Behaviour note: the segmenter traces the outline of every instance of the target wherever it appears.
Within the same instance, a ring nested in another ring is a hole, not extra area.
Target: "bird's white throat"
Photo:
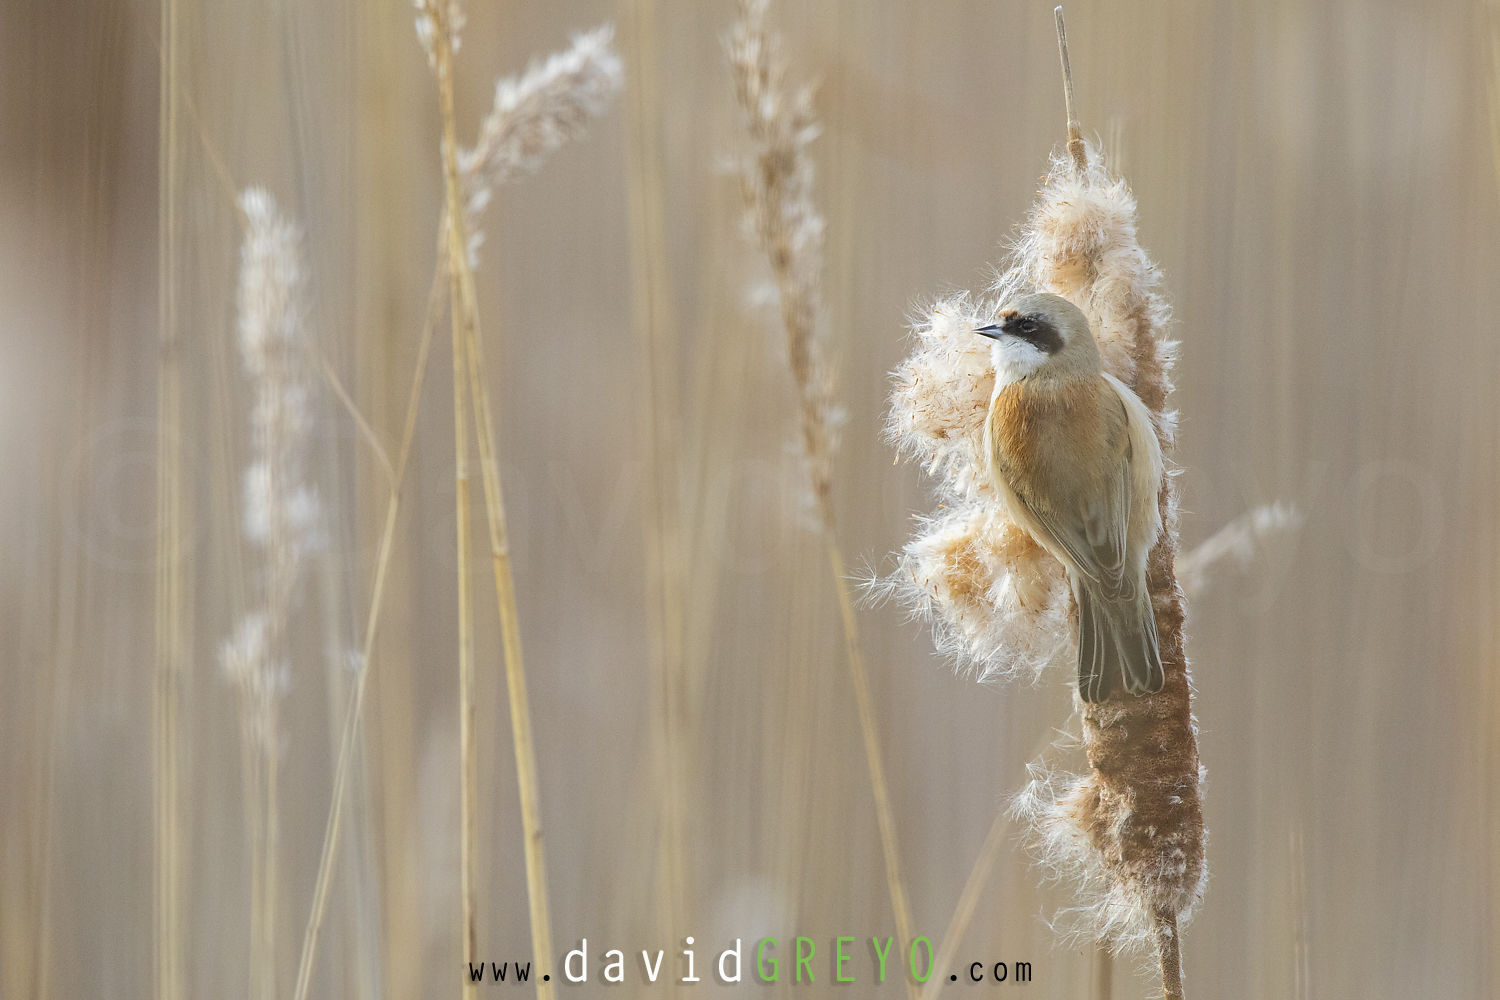
[[[1048,355],[1032,343],[1015,336],[1003,336],[992,341],[991,348],[992,360],[995,368],[997,388],[1011,384],[1031,374],[1048,359]]]

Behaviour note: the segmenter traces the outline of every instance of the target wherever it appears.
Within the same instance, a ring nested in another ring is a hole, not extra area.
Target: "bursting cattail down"
[[[1049,662],[1070,662],[1074,651],[1071,599],[1060,564],[1008,518],[994,491],[983,449],[983,427],[994,385],[987,342],[972,332],[1013,295],[1030,289],[1056,293],[1083,309],[1098,342],[1105,369],[1130,387],[1148,408],[1164,452],[1170,452],[1176,416],[1166,408],[1175,345],[1164,337],[1169,311],[1158,290],[1160,275],[1137,241],[1135,200],[1123,182],[1107,173],[1096,148],[1058,156],[990,298],[978,302],[961,295],[934,306],[916,327],[916,348],[896,371],[887,436],[937,478],[944,513],[920,522],[893,575],[879,584],[933,623],[941,645],[984,676],[1037,675]],[[1168,475],[1157,498],[1165,530],[1149,556],[1146,579],[1156,619],[1165,683],[1159,693],[1079,704],[1088,772],[1073,776],[1037,766],[1014,808],[1029,824],[1031,842],[1043,866],[1074,883],[1079,899],[1057,926],[1123,951],[1155,943],[1166,965],[1178,967],[1176,933],[1202,895],[1206,875],[1198,757],[1183,639],[1183,597],[1173,569],[1177,545],[1177,494]]]
[[[1174,566],[1178,541],[1176,489],[1170,477],[1163,482],[1158,499],[1165,531],[1149,558],[1147,580],[1156,615],[1165,685],[1158,694],[1083,707],[1083,743],[1091,769],[1080,777],[1036,775],[1017,801],[1017,811],[1029,818],[1039,856],[1062,873],[1077,879],[1086,922],[1078,928],[1120,948],[1152,941],[1175,952],[1177,929],[1200,899],[1206,878],[1205,839],[1199,793],[1201,777],[1183,635],[1184,605]],[[1172,446],[1176,414],[1166,408],[1175,344],[1165,338],[1168,309],[1158,290],[1161,275],[1137,241],[1135,200],[1123,182],[1109,175],[1096,150],[1090,149],[1081,170],[1069,159],[1055,162],[1017,250],[1018,280],[1061,294],[1081,306],[1089,317],[1110,371],[1131,386],[1152,413],[1164,451]]]

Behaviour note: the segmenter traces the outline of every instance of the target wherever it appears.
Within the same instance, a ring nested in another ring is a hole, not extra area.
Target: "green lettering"
[[[878,973],[878,983],[884,983],[886,979],[886,961],[893,944],[893,938],[885,938],[885,947],[882,951],[880,939],[873,937],[870,940],[879,962]]]
[[[918,983],[924,983],[931,977],[933,961],[932,946],[930,940],[923,936],[912,941],[909,951],[909,966],[913,980]],[[924,974],[919,975],[917,971],[917,956],[919,944],[925,946],[926,954],[926,969]]]
[[[799,984],[803,982],[803,974],[805,968],[808,983],[814,982],[814,976],[811,968],[811,964],[815,950],[815,945],[812,939],[799,936],[796,940],[796,963],[795,982]],[[802,950],[806,944],[806,953]]]
[[[768,961],[765,954],[768,948],[774,948],[778,943],[776,938],[768,938],[761,941],[757,950],[757,973],[761,981],[771,983],[776,982],[778,978],[778,961],[773,957]],[[769,971],[766,970],[769,963]]]
[[[836,944],[835,981],[842,983],[853,982],[854,978],[850,976],[846,977],[843,972],[844,964],[851,958],[844,950],[846,944],[852,944],[855,939],[851,937],[837,937]]]

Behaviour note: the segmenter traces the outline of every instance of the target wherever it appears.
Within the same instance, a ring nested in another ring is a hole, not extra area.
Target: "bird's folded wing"
[[[1034,503],[1024,493],[1016,496],[1058,548],[1068,555],[1079,573],[1097,585],[1102,595],[1109,597],[1129,597],[1135,586],[1134,576],[1126,573],[1126,553],[1132,501],[1131,446],[1127,443],[1123,448],[1120,460],[1090,496],[1080,497],[1073,510],[1060,510],[1046,504]]]

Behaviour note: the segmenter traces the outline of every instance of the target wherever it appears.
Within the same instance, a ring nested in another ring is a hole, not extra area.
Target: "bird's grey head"
[[[1086,317],[1078,307],[1060,296],[1048,293],[1034,293],[1014,297],[998,312],[999,323],[979,328],[975,332],[994,341],[992,352],[999,381],[1007,383],[1034,375],[1049,375],[1059,378],[1080,377],[1101,371],[1100,357]]]

